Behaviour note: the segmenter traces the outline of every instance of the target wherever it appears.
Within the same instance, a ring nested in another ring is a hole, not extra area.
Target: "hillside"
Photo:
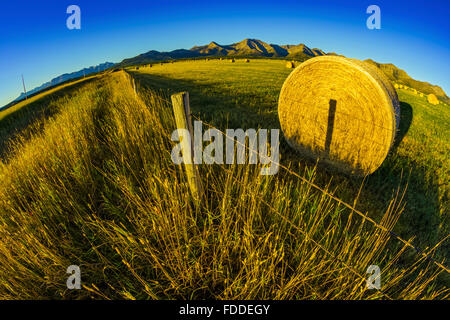
[[[376,66],[381,69],[384,73],[390,80],[407,86],[415,89],[423,93],[428,94],[435,94],[440,100],[446,102],[448,105],[450,102],[450,98],[446,94],[442,88],[436,85],[433,85],[429,83],[416,80],[412,78],[403,70],[390,63],[382,64],[383,63],[378,63],[370,59],[364,60],[364,61]]]

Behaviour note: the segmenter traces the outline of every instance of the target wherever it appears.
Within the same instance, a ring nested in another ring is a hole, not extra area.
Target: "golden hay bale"
[[[437,97],[435,97],[437,96],[433,94],[429,94],[427,97],[427,101],[431,104],[435,105],[439,104],[439,101]]]
[[[289,145],[304,155],[347,173],[365,175],[374,172],[382,163],[392,147],[399,122],[400,110],[398,96],[392,84],[378,68],[360,61],[337,56],[321,56],[307,60],[293,71],[284,83],[279,98],[278,113],[282,131]]]
[[[418,94],[421,96],[419,97],[424,97],[424,94],[422,93]]]
[[[235,61],[235,59],[233,58],[229,61],[232,63],[236,62]]]
[[[289,68],[295,68],[295,63],[291,61],[289,61],[286,63],[286,67]]]
[[[244,62],[249,63],[251,61],[249,59],[245,59]]]

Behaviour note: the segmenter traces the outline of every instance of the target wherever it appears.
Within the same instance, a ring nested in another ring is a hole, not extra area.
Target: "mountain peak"
[[[221,46],[217,43],[213,41],[208,45],[208,48],[212,48],[219,47]]]

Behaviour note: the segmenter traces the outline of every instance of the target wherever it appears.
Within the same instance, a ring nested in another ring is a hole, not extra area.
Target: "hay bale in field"
[[[392,147],[400,119],[400,110],[398,97],[392,84],[378,68],[363,62],[338,56],[321,56],[310,59],[303,63],[292,72],[283,85],[279,98],[278,113],[281,127],[288,144],[305,156],[331,166],[343,172],[360,175],[373,173],[382,163]]]
[[[289,61],[286,63],[286,67],[289,68],[295,68],[295,63],[291,61]]]
[[[244,62],[249,63],[251,61],[249,59],[245,59]]]
[[[421,96],[419,97],[424,97],[424,94],[422,93],[418,94]]]
[[[229,61],[232,63],[236,62],[235,61],[235,59],[233,58]]]
[[[437,96],[433,94],[429,94],[427,97],[427,101],[431,104],[435,105],[439,104],[439,101],[437,97],[435,97]]]

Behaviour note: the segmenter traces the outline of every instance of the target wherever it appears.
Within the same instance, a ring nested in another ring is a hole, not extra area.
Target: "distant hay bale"
[[[399,123],[400,111],[398,96],[392,84],[378,68],[360,61],[337,56],[321,56],[307,60],[293,71],[284,83],[279,98],[278,113],[282,131],[289,145],[307,157],[321,162],[346,173],[365,175],[374,172],[382,163],[391,149]]]
[[[421,96],[419,97],[424,97],[424,94],[422,93],[418,94]]]
[[[232,63],[236,62],[235,61],[235,59],[233,58],[229,61]]]
[[[439,101],[437,97],[435,97],[437,96],[433,94],[429,94],[427,97],[427,101],[431,104],[435,105],[439,104]]]
[[[249,59],[245,59],[245,62],[248,63],[251,61]]]
[[[291,61],[289,61],[286,63],[286,67],[289,68],[295,68],[295,63]]]

